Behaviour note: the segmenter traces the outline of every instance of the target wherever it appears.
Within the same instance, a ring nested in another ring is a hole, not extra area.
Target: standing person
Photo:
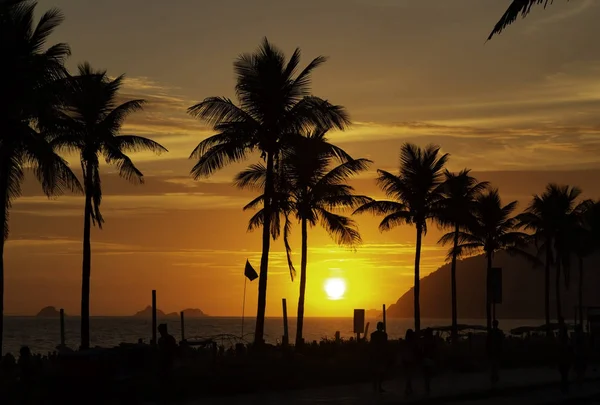
[[[175,338],[167,332],[167,324],[160,324],[157,328],[160,334],[158,341],[159,356],[158,373],[160,392],[162,402],[166,404],[170,387],[170,373],[173,365],[177,350],[177,344]]]
[[[413,393],[412,380],[419,358],[418,342],[417,342],[415,333],[412,329],[408,329],[405,335],[405,339],[402,346],[402,361],[404,369],[406,381],[405,388],[405,395],[409,398]]]
[[[488,335],[487,343],[488,347],[488,354],[490,362],[491,370],[491,382],[492,386],[495,386],[499,380],[499,365],[502,354],[502,349],[503,345],[504,335],[501,329],[499,329],[499,324],[498,320],[494,320],[492,329]]]
[[[430,395],[430,385],[433,374],[435,364],[436,352],[436,344],[432,329],[428,328],[424,332],[422,352],[423,363],[422,365],[423,369],[423,373],[425,388],[425,392]]]
[[[376,331],[371,334],[370,346],[373,375],[373,390],[376,392],[384,392],[382,384],[388,361],[387,344],[388,340],[388,336],[384,329],[384,325],[383,322],[378,322]]]
[[[580,386],[582,384],[585,372],[587,366],[586,361],[587,350],[586,349],[586,338],[581,325],[577,325],[575,328],[574,341],[574,370],[576,374],[577,382]]]
[[[568,331],[563,319],[561,318],[559,321],[558,352],[558,364],[561,381],[561,391],[564,393],[568,393],[569,389],[569,371],[571,367],[572,355],[572,349],[569,340]]]

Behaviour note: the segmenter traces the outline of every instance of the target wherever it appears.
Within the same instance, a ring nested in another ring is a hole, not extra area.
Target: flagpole
[[[243,340],[244,332],[244,322],[245,306],[246,290],[247,278],[248,277],[244,276],[244,286],[243,301],[242,318],[241,337]]]

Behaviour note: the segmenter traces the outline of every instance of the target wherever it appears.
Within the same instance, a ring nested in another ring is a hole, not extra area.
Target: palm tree
[[[538,256],[543,254],[545,258],[545,315],[548,335],[550,331],[550,267],[555,264],[556,270],[555,282],[557,317],[560,322],[562,318],[562,312],[560,288],[561,284],[561,268],[569,265],[568,254],[569,237],[571,236],[577,220],[576,215],[584,206],[576,207],[576,200],[582,192],[578,187],[560,186],[552,183],[547,185],[546,190],[540,195],[534,195],[532,200],[524,212],[518,216],[519,226],[526,230],[533,231],[533,238],[538,249]]]
[[[101,230],[104,220],[100,211],[102,196],[100,173],[100,157],[104,157],[106,163],[115,165],[119,170],[119,175],[133,183],[140,184],[144,182],[143,175],[126,153],[148,150],[158,153],[167,151],[163,146],[149,139],[133,135],[119,135],[123,123],[130,114],[143,108],[144,100],[131,100],[119,105],[119,91],[122,86],[124,75],[111,80],[105,71],[94,70],[87,62],[79,66],[79,75],[71,78],[69,91],[65,108],[60,120],[55,129],[57,135],[53,142],[55,148],[78,152],[80,157],[85,197],[84,216],[82,283],[81,312],[81,349],[89,348],[90,339],[89,334],[90,281],[91,267],[91,225],[97,225]]]
[[[544,3],[544,8],[554,0],[513,0],[503,15],[494,27],[488,38],[489,41],[494,35],[499,34],[508,26],[514,22],[521,13],[523,18],[527,16],[531,10],[531,8],[535,5]]]
[[[274,189],[275,166],[287,141],[298,134],[316,127],[344,129],[350,122],[344,109],[312,95],[310,87],[312,71],[327,60],[323,57],[316,58],[296,75],[300,60],[300,49],[296,49],[287,62],[283,53],[265,38],[257,51],[251,54],[242,54],[233,65],[237,76],[236,93],[239,105],[224,97],[210,97],[188,109],[189,113],[208,122],[217,133],[200,142],[190,156],[199,160],[190,172],[195,179],[208,176],[230,163],[243,160],[254,151],[259,151],[266,164],[263,207],[266,213],[262,237],[262,250],[255,336],[255,344],[262,344],[263,340],[271,224],[271,206]]]
[[[36,27],[34,20],[35,2],[22,0],[1,0],[0,5],[0,53],[3,57],[0,66],[0,76],[3,80],[0,96],[0,205],[0,232],[2,236],[0,244],[0,357],[2,353],[4,287],[4,245],[9,233],[9,214],[12,203],[21,193],[21,185],[27,171],[31,170],[41,183],[46,195],[57,195],[67,189],[80,192],[81,187],[65,161],[56,154],[47,140],[44,128],[47,118],[53,116],[53,112],[60,104],[56,89],[59,82],[66,74],[64,62],[71,52],[66,44],[57,44],[44,49],[48,38],[63,19],[59,10],[53,9],[43,14]]]
[[[297,139],[284,154],[278,178],[282,179],[276,192],[279,196],[278,206],[286,219],[284,230],[284,240],[292,279],[295,271],[291,258],[291,251],[289,242],[290,230],[289,216],[294,215],[301,224],[301,256],[300,289],[297,313],[296,347],[303,344],[303,325],[306,289],[308,250],[308,226],[313,227],[320,223],[339,245],[354,246],[361,241],[355,222],[347,217],[331,211],[335,209],[355,208],[370,201],[369,197],[354,194],[354,189],[346,184],[349,177],[367,169],[370,161],[366,159],[352,159],[342,151],[328,143],[325,138],[325,131],[318,130],[305,137]],[[263,183],[266,176],[266,167],[255,165],[237,176],[236,181],[239,186],[244,187]],[[258,220],[251,221],[251,226],[265,222],[262,209],[255,216]],[[331,164],[334,158],[343,162],[332,168]],[[261,196],[250,205],[255,205],[257,200],[262,200]]]
[[[443,198],[440,203],[437,219],[443,227],[451,228],[452,232],[442,238],[442,242],[452,238],[453,248],[451,252],[451,287],[452,329],[452,341],[456,343],[458,336],[457,305],[456,282],[456,266],[460,231],[468,228],[474,218],[473,214],[476,198],[489,186],[489,182],[478,182],[476,178],[472,177],[469,169],[465,169],[458,173],[452,173],[447,170],[444,172],[445,180],[439,188]]]
[[[591,200],[586,200],[578,206],[578,221],[573,233],[568,239],[572,242],[571,249],[577,257],[579,273],[578,284],[578,316],[580,324],[583,326],[583,303],[584,267],[584,260],[595,251],[599,249],[600,235],[600,202],[595,202]]]
[[[529,257],[528,253],[522,250],[528,240],[528,234],[515,231],[517,224],[517,219],[511,216],[517,205],[516,200],[503,206],[497,189],[491,189],[482,193],[475,198],[473,213],[475,220],[470,225],[466,231],[459,232],[459,244],[456,250],[459,257],[466,255],[484,253],[487,261],[486,284],[487,297],[486,302],[486,314],[488,331],[490,331],[492,322],[490,289],[491,285],[490,274],[493,267],[493,259],[496,252],[503,250],[510,254],[518,254]],[[442,243],[450,243],[455,238],[454,234],[447,234],[442,239]]]
[[[387,231],[401,224],[416,225],[416,245],[414,273],[414,309],[415,331],[420,333],[420,261],[422,238],[427,231],[427,221],[435,219],[436,209],[442,197],[439,187],[444,177],[443,171],[449,155],[440,153],[440,147],[435,145],[428,145],[424,149],[410,143],[406,143],[401,146],[400,157],[400,171],[398,176],[383,170],[378,170],[377,182],[389,198],[393,198],[393,201],[372,201],[358,208],[355,213],[369,212],[380,215],[385,215],[379,227],[380,231]]]

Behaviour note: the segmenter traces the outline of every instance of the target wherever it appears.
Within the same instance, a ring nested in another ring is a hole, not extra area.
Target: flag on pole
[[[251,281],[252,281],[257,278],[258,278],[258,275],[254,269],[251,265],[247,259],[247,261],[245,266],[244,275]]]

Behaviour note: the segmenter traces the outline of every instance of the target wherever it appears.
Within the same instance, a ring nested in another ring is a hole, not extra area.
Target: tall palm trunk
[[[81,297],[81,343],[80,348],[83,350],[90,348],[90,321],[89,317],[90,311],[90,288],[91,266],[91,227],[92,205],[92,187],[88,179],[86,179],[85,195],[84,221],[83,244],[82,284]]]
[[[8,202],[7,195],[7,182],[6,173],[0,172],[0,204],[2,205],[0,208],[0,282],[0,358],[2,357],[3,353],[4,307],[4,252],[6,228],[6,214]]]
[[[583,280],[584,264],[583,257],[579,256],[578,261],[579,259],[579,265],[578,300],[578,311],[579,323],[582,327],[583,325]]]
[[[487,260],[486,283],[486,324],[488,333],[491,332],[492,326],[492,308],[491,285],[491,271],[493,264],[493,252],[486,252]]]
[[[459,242],[459,227],[457,224],[455,227],[454,241],[454,245],[451,266],[451,300],[452,320],[452,324],[451,339],[454,344],[458,341],[458,332],[457,309],[457,302],[456,279],[457,250]]]
[[[417,226],[416,252],[415,257],[414,280],[414,315],[415,331],[418,337],[419,336],[421,323],[420,316],[420,261],[422,238],[423,226],[420,222]]]
[[[301,250],[301,264],[300,287],[297,315],[296,347],[300,347],[303,342],[303,327],[304,309],[306,286],[307,264],[307,233],[308,229],[307,225],[307,221],[304,217],[301,222],[302,241]]]
[[[556,273],[555,283],[556,295],[556,309],[557,319],[560,323],[563,319],[562,308],[561,297],[561,293],[560,289],[561,283],[560,277],[561,277],[561,260],[557,254]]]
[[[264,344],[264,326],[266,306],[267,283],[269,254],[271,235],[271,200],[273,195],[274,159],[273,152],[267,152],[267,159],[266,177],[265,181],[264,218],[262,238],[262,252],[259,278],[257,313],[254,342],[256,346]]]
[[[545,308],[546,333],[548,337],[552,335],[552,331],[550,326],[551,322],[550,317],[550,268],[552,257],[552,253],[550,249],[547,249],[546,253],[545,274]]]

